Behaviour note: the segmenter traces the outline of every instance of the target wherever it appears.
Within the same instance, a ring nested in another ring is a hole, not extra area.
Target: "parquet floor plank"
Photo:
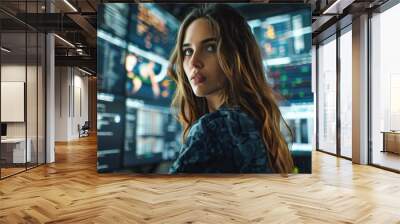
[[[286,178],[276,175],[184,175],[178,176],[126,174],[98,174],[96,168],[97,157],[95,136],[67,143],[56,144],[56,163],[42,166],[0,181],[0,223],[155,223],[368,223],[400,223],[400,175],[373,167],[353,164],[349,161],[318,152],[313,152],[313,175],[293,175]]]

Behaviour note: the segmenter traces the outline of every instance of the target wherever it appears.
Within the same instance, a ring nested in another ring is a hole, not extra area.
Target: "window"
[[[340,37],[340,150],[341,156],[352,158],[352,37],[351,26],[349,29],[342,32],[342,34]]]
[[[328,152],[336,154],[336,41],[335,36],[330,37],[326,43],[321,44],[318,49],[318,72],[317,76],[318,84],[318,121],[318,149]]]
[[[372,164],[379,165],[393,169],[400,170],[400,149],[400,133],[400,105],[399,101],[400,89],[400,64],[398,61],[398,52],[400,52],[400,46],[398,42],[400,34],[396,28],[400,19],[400,4],[399,4],[379,14],[374,15],[371,20],[372,38],[371,36],[372,44],[372,53],[371,57],[372,61],[371,86],[371,119],[372,123],[371,127],[372,139]]]

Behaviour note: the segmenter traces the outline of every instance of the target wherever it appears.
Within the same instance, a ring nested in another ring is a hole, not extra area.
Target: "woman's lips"
[[[191,79],[193,81],[194,85],[197,85],[203,83],[206,79],[204,76],[198,73],[194,75],[193,76]]]

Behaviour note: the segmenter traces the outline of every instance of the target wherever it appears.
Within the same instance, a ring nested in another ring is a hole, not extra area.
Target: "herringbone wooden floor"
[[[400,175],[368,166],[352,165],[351,162],[318,152],[313,153],[313,175],[295,175],[285,178],[275,175],[190,176],[182,177],[160,176],[146,176],[123,174],[97,174],[96,169],[96,138],[90,137],[67,144],[56,144],[56,163],[40,167],[4,180],[0,181],[0,223],[374,223],[400,223]]]

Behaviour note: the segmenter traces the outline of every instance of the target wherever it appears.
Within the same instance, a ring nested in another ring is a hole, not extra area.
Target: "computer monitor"
[[[1,123],[1,136],[7,136],[7,124],[3,123]]]
[[[171,111],[171,103],[175,89],[175,84],[167,74],[170,54],[175,45],[175,41],[180,22],[160,6],[153,4],[134,4],[114,3],[99,5],[98,14],[98,63],[99,83],[97,99],[98,155],[98,172],[106,172],[120,170],[130,170],[143,173],[152,172],[153,166],[158,173],[167,173],[169,165],[176,158],[181,138],[181,127]]]

